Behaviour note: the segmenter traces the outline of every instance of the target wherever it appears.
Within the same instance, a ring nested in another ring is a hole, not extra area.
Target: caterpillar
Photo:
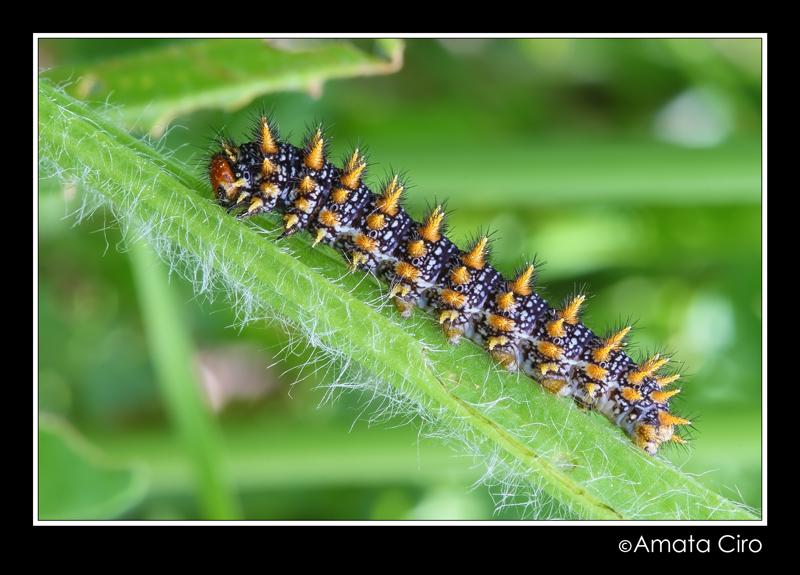
[[[534,291],[535,261],[522,266],[511,280],[506,278],[489,263],[491,239],[483,234],[463,250],[445,236],[446,206],[433,206],[419,223],[402,208],[406,182],[402,175],[393,175],[376,194],[363,182],[368,164],[359,147],[355,147],[338,168],[328,160],[328,139],[321,125],[310,130],[301,149],[281,140],[272,114],[257,114],[251,140],[237,145],[230,136],[217,137],[206,164],[209,181],[219,203],[240,220],[273,211],[283,216],[282,238],[304,231],[311,234],[314,245],[328,245],[344,257],[352,271],[370,272],[389,286],[389,294],[402,318],[409,318],[415,306],[435,316],[450,344],[457,345],[463,337],[486,350],[502,367],[511,372],[522,371],[550,393],[571,398],[580,409],[597,412],[619,427],[635,445],[654,456],[665,442],[687,443],[677,428],[691,422],[670,413],[669,399],[681,389],[665,390],[681,376],[665,371],[672,356],[657,354],[638,365],[625,351],[631,325],[601,338],[579,320],[586,295],[578,294],[556,309]]]

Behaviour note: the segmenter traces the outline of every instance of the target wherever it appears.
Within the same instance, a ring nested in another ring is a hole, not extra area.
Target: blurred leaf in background
[[[147,484],[146,471],[141,465],[130,461],[125,462],[115,461],[91,446],[73,429],[60,418],[44,413],[40,415],[38,440],[39,470],[39,519],[51,520],[112,519],[125,513],[141,501],[145,494]]]
[[[494,262],[507,275],[527,256],[547,260],[538,278],[545,298],[556,304],[584,285],[592,296],[585,322],[598,332],[632,317],[638,351],[673,350],[686,367],[682,409],[696,422],[691,451],[670,451],[664,455],[727,497],[761,507],[761,269],[761,39],[471,39],[290,43],[238,40],[41,39],[39,43],[40,66],[74,95],[103,104],[135,132],[149,134],[176,161],[202,167],[211,136],[222,127],[239,139],[250,134],[253,107],[273,109],[284,134],[296,145],[306,126],[320,119],[333,126],[332,156],[337,159],[356,141],[369,146],[371,184],[395,169],[407,170],[412,183],[408,212],[419,217],[427,202],[449,198],[453,238],[462,242],[481,225],[497,232]],[[242,325],[229,304],[195,299],[190,284],[172,275],[198,352],[197,362],[221,428],[232,481],[246,519],[467,519],[516,518],[521,511],[510,507],[497,513],[486,489],[468,489],[483,473],[439,444],[419,437],[415,426],[390,420],[373,429],[363,398],[345,394],[321,405],[326,373],[309,364],[310,350],[285,346],[292,339],[273,325]],[[144,460],[151,480],[144,497],[115,516],[129,519],[202,518],[184,451],[170,429],[155,378],[124,240],[103,209],[73,227],[83,205],[80,186],[66,188],[49,179],[39,182],[39,412],[59,415],[107,454]]]

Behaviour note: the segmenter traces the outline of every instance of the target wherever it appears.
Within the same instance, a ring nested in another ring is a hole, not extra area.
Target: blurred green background
[[[762,411],[761,46],[760,39],[417,39],[405,41],[402,67],[394,73],[330,79],[303,77],[276,87],[261,68],[261,50],[324,54],[330,43],[152,39],[39,39],[39,61],[45,75],[68,86],[69,92],[106,106],[109,113],[199,171],[211,137],[222,126],[239,139],[249,134],[254,106],[272,108],[283,133],[295,144],[315,120],[330,126],[332,156],[338,159],[357,141],[368,146],[372,184],[397,169],[410,177],[409,212],[419,217],[429,201],[450,199],[452,237],[461,243],[481,226],[495,231],[494,263],[507,274],[533,254],[546,262],[538,275],[542,293],[555,304],[585,285],[591,296],[584,321],[598,333],[629,319],[635,321],[632,355],[667,349],[683,364],[683,392],[673,406],[694,421],[691,450],[671,449],[663,455],[722,495],[761,508]],[[418,424],[399,420],[373,421],[369,398],[347,393],[325,402],[326,370],[310,366],[311,351],[291,345],[291,335],[264,323],[241,326],[229,302],[194,297],[192,286],[173,272],[169,280],[191,334],[225,465],[223,479],[235,502],[233,515],[249,519],[302,520],[405,519],[515,519],[525,508],[496,509],[489,489],[473,486],[485,472],[450,448],[420,435]],[[75,226],[81,191],[40,180],[38,210],[40,467],[73,479],[73,489],[40,478],[40,507],[56,518],[205,519],[188,456],[170,421],[151,361],[131,260],[110,214],[101,210]],[[218,55],[215,66],[187,70],[185,56],[201,47]],[[387,47],[366,39],[345,44],[372,57]],[[206,79],[227,78],[228,95]]]

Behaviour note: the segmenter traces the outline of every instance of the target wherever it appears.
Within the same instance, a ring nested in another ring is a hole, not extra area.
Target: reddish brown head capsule
[[[213,189],[220,200],[226,202],[232,202],[236,200],[239,188],[235,185],[236,179],[229,163],[224,154],[219,153],[213,155],[208,165],[208,172],[210,181]]]

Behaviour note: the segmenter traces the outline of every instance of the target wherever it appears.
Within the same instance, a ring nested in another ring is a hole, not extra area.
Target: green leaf
[[[76,66],[56,68],[44,75],[57,83],[64,83],[67,92],[76,98],[123,103],[122,117],[127,126],[138,125],[159,135],[175,116],[206,108],[240,109],[261,94],[279,91],[319,91],[323,82],[331,79],[394,72],[402,66],[403,42],[399,40],[384,40],[379,44],[381,55],[369,54],[344,41],[305,42],[296,40],[289,47],[258,39],[215,39],[179,43]]]
[[[39,477],[38,508],[39,520],[99,520],[116,518],[135,505],[142,499],[146,491],[147,481],[144,469],[135,463],[112,460],[90,444],[63,420],[41,413],[39,417],[38,450]]]
[[[225,291],[244,322],[268,317],[293,327],[308,343],[321,351],[323,362],[336,361],[348,378],[332,385],[360,389],[386,398],[392,411],[420,415],[432,435],[456,442],[486,463],[488,482],[502,483],[509,498],[553,516],[598,519],[757,519],[750,512],[710,491],[674,467],[635,448],[624,435],[547,393],[527,377],[502,372],[471,342],[453,348],[446,344],[439,328],[430,318],[418,313],[410,322],[401,322],[386,301],[385,290],[358,274],[348,274],[339,257],[326,250],[309,250],[307,238],[293,238],[279,243],[266,240],[257,228],[243,224],[228,215],[211,201],[207,184],[122,131],[103,117],[45,82],[39,82],[39,136],[42,169],[67,181],[82,182],[90,200],[108,204],[131,237],[143,236],[165,261],[195,282],[198,292]]]

